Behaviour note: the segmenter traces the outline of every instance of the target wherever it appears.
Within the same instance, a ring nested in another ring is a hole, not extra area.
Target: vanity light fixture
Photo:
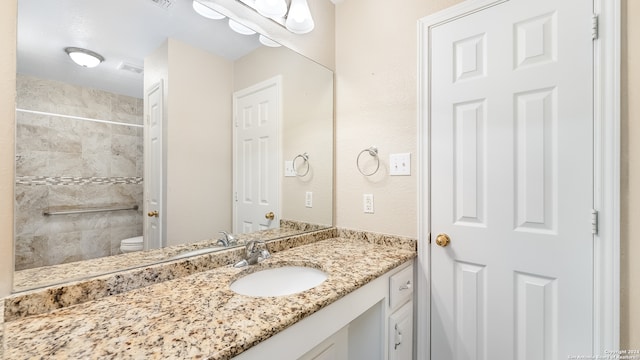
[[[206,18],[216,20],[224,19],[226,16],[214,10],[207,6],[206,6],[195,0],[194,0],[192,4],[193,9],[200,15]]]
[[[304,34],[312,31],[315,25],[309,8],[306,0],[292,0],[285,24],[286,28],[290,31],[297,34]]]
[[[273,18],[280,18],[284,17],[287,12],[287,4],[285,0],[256,0],[254,6],[257,11],[262,15],[266,17]]]
[[[84,67],[91,68],[95,67],[105,60],[104,57],[99,54],[89,50],[81,48],[75,47],[68,47],[64,49],[64,50],[71,59],[73,61],[77,64]]]
[[[243,25],[232,19],[229,19],[228,23],[230,28],[236,32],[243,35],[252,35],[256,33],[255,31]]]
[[[278,43],[269,38],[264,36],[265,35],[260,35],[259,38],[260,43],[266,46],[271,47],[279,47],[282,45]]]
[[[297,34],[305,34],[310,32],[314,29],[315,25],[308,5],[307,0],[292,0],[288,10],[287,9],[287,0],[237,0],[256,11],[263,16],[271,19],[291,32]],[[210,4],[204,5],[197,0],[193,0],[192,5],[195,11],[202,16],[212,19],[222,19],[226,17],[216,8],[210,8],[216,4]],[[231,29],[243,35],[254,35],[256,32],[232,19],[230,17],[228,22]],[[270,46],[266,44],[261,40],[263,45]]]

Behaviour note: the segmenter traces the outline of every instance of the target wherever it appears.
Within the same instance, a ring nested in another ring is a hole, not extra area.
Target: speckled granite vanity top
[[[416,256],[415,242],[390,246],[389,240],[375,241],[359,239],[355,236],[332,238],[274,253],[271,258],[253,267],[241,269],[225,266],[68,307],[47,313],[14,320],[4,324],[4,359],[59,358],[67,359],[92,358],[180,359],[191,358],[228,359],[264,340]],[[280,297],[256,298],[235,294],[228,286],[233,280],[246,273],[267,267],[274,267],[292,264],[320,268],[328,274],[328,279],[319,286],[298,294]]]

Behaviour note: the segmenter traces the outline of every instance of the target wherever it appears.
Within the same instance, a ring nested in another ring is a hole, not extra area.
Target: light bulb
[[[194,0],[192,4],[193,9],[200,15],[207,18],[216,20],[223,19],[226,17],[220,13],[202,4],[195,0]]]
[[[245,35],[252,35],[256,33],[255,31],[240,23],[232,19],[229,19],[228,24],[231,29],[240,34]]]
[[[91,68],[95,67],[104,61],[104,57],[92,51],[86,49],[73,47],[68,47],[64,49],[64,50],[72,60],[77,64],[84,67]]]
[[[294,33],[300,34],[304,34],[312,31],[315,25],[312,17],[306,0],[292,0],[288,16],[287,17],[285,25],[288,30]]]
[[[262,15],[266,17],[275,18],[283,18],[287,11],[287,5],[285,0],[256,0],[255,5],[255,9]]]

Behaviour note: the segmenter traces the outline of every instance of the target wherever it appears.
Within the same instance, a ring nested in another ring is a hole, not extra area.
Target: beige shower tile
[[[112,141],[111,135],[106,134],[97,132],[87,132],[82,139],[82,153],[86,155],[89,154],[110,154],[112,146]]]
[[[139,108],[139,99],[127,96],[121,95],[114,95],[112,103],[112,111],[115,113],[121,113],[133,115],[141,115]]]
[[[112,157],[110,153],[83,153],[82,157],[83,161],[83,165],[82,174],[83,177],[111,177],[111,157]]]
[[[69,233],[51,234],[48,238],[48,248],[47,261],[48,265],[59,264],[82,260],[82,232],[71,232]]]
[[[49,176],[66,176],[77,177],[82,175],[82,168],[83,164],[81,152],[76,153],[54,152],[48,152],[47,171]]]
[[[14,257],[15,265],[15,270],[20,270],[38,267],[46,265],[46,259],[48,243],[48,240],[46,236],[16,236],[14,241],[15,247],[15,253]]]
[[[78,194],[78,190],[79,186],[65,185],[49,185],[49,207],[74,206],[82,204]]]
[[[16,152],[29,151],[48,151],[50,148],[51,129],[45,124],[38,125],[24,124],[20,123],[16,125]]]
[[[43,213],[49,205],[48,196],[48,186],[15,185],[15,212],[14,216],[15,222],[15,235],[33,235],[44,226],[44,217]]]
[[[51,152],[82,154],[82,139],[80,135],[73,132],[68,129],[52,128],[49,133],[49,144]]]
[[[111,242],[110,231],[102,230],[87,230],[82,232],[81,246],[82,252],[82,256],[84,260],[97,258],[111,255]]]
[[[45,176],[49,175],[48,166],[48,151],[31,151],[21,150],[16,153],[16,176]]]

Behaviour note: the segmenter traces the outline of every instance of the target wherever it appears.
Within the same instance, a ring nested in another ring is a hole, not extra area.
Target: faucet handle
[[[260,240],[248,240],[245,245],[247,256],[248,256],[256,252],[256,248],[257,244],[262,243],[264,244],[264,241]]]
[[[250,240],[245,243],[246,258],[235,264],[234,267],[241,267],[255,264],[260,262],[271,257],[271,255],[269,252],[265,241],[261,240]],[[263,249],[261,250],[258,249],[258,244],[263,244]]]
[[[225,231],[219,231],[219,235],[220,233],[223,237],[217,241],[224,243],[226,245],[224,246],[235,245],[237,244],[237,240],[229,233]]]

